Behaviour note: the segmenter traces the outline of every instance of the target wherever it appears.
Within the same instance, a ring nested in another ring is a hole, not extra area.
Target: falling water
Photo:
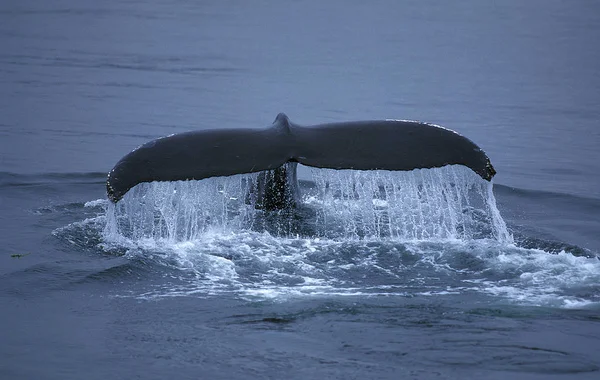
[[[439,169],[425,169],[406,172],[312,169],[314,187],[303,189],[304,193],[300,208],[292,211],[266,212],[255,208],[251,197],[247,196],[256,178],[256,173],[206,179],[199,181],[158,182],[140,184],[133,189],[116,205],[110,205],[107,214],[107,223],[104,234],[108,240],[125,239],[157,239],[173,241],[196,240],[208,231],[231,232],[261,228],[270,223],[276,226],[264,229],[279,234],[296,234],[299,229],[294,227],[294,219],[309,228],[300,229],[315,235],[331,238],[359,239],[429,240],[452,239],[464,240],[490,238],[503,242],[511,242],[512,238],[497,208],[491,184],[483,180],[470,170],[461,166],[449,166]]]
[[[461,166],[451,166],[438,169],[415,170],[410,172],[331,170],[313,170],[313,176],[317,185],[318,195],[312,202],[319,205],[318,222],[330,228],[340,227],[346,237],[360,237],[390,238],[404,240],[458,239],[465,240],[480,238],[493,238],[500,241],[511,241],[512,238],[497,208],[492,189],[492,184],[483,180],[470,170]]]

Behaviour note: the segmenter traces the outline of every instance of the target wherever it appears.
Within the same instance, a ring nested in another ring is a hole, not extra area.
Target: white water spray
[[[314,203],[320,205],[319,216],[321,222],[328,228],[331,224],[340,226],[345,237],[391,238],[397,240],[421,240],[493,238],[503,242],[510,242],[512,238],[497,209],[491,183],[484,181],[470,170],[461,166],[416,170],[410,172],[330,170],[314,170],[313,173],[319,193],[318,199]]]
[[[497,208],[491,185],[467,168],[460,166],[448,166],[440,169],[424,169],[407,172],[314,169],[312,173],[316,187],[305,194],[302,206],[314,211],[300,223],[314,227],[310,230],[318,236],[346,239],[370,239],[423,240],[492,238],[501,242],[511,242],[512,238]],[[236,232],[253,229],[270,221],[268,213],[256,209],[247,194],[257,174],[246,174],[192,181],[142,183],[136,186],[116,205],[109,206],[104,236],[109,241],[148,239],[174,241],[187,241],[200,239],[207,231]],[[284,225],[287,218],[293,218],[292,213],[276,212],[273,223]],[[276,230],[280,233],[295,233],[279,226]]]

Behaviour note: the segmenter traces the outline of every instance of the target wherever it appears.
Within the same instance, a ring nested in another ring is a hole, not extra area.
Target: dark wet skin
[[[456,164],[468,167],[484,179],[490,181],[496,173],[484,151],[469,139],[451,130],[435,125],[421,122],[401,120],[379,120],[330,123],[311,126],[301,126],[291,122],[285,114],[279,113],[270,128],[250,129],[202,130],[177,134],[157,139],[144,144],[122,158],[108,174],[107,185],[107,194],[110,200],[116,203],[132,188],[141,182],[192,180],[246,173],[265,172],[259,175],[258,194],[262,194],[256,207],[271,209],[285,208],[297,192],[295,168],[296,163],[318,168],[340,169],[405,171],[421,168],[433,168]]]

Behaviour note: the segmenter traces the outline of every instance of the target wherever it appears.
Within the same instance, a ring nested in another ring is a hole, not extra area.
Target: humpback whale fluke
[[[260,129],[238,129],[204,130],[176,134],[151,141],[142,145],[122,158],[108,174],[107,185],[107,195],[112,202],[116,203],[134,186],[143,182],[189,180],[197,180],[210,177],[268,171],[270,176],[259,175],[259,180],[263,181],[261,194],[268,197],[278,196],[288,198],[297,191],[295,162],[319,168],[369,170],[411,170],[419,168],[432,168],[455,164],[465,165],[489,182],[496,173],[486,153],[470,140],[454,131],[429,123],[401,120],[385,120],[342,122],[308,126],[293,124],[285,114],[279,113],[271,127]],[[291,202],[269,201],[258,203],[278,208]],[[276,184],[276,189],[264,188],[270,184]]]

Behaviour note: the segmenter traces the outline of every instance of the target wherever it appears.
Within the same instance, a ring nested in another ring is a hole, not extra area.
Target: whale
[[[279,113],[272,124],[265,128],[207,129],[174,134],[147,142],[121,158],[108,174],[106,185],[107,197],[114,203],[119,202],[129,190],[140,183],[158,181],[179,181],[194,180],[247,173],[259,173],[248,197],[253,199],[256,207],[270,210],[294,207],[299,199],[298,181],[296,171],[298,164],[317,168],[338,169],[408,171],[416,169],[437,168],[449,165],[464,165],[485,180],[491,181],[496,172],[485,152],[471,140],[455,131],[438,125],[419,121],[388,119],[380,120],[338,122],[305,126],[294,123],[283,113]]]

